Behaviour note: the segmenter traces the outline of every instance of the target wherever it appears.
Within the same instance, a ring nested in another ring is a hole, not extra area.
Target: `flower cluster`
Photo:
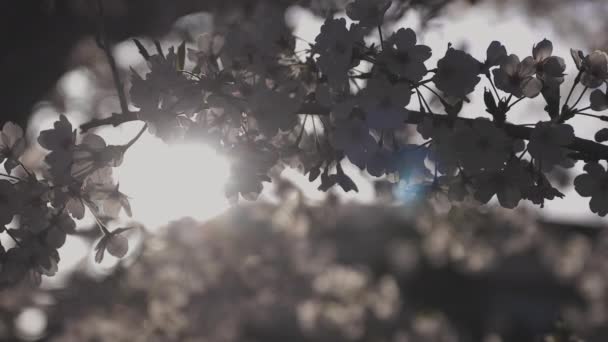
[[[17,283],[25,280],[39,283],[42,275],[51,276],[57,272],[59,259],[58,249],[65,243],[67,235],[76,233],[76,220],[82,219],[88,209],[97,219],[103,236],[97,246],[97,262],[101,261],[105,249],[114,256],[123,257],[129,247],[126,239],[121,233],[126,229],[120,228],[110,232],[102,222],[117,218],[121,209],[130,216],[131,210],[127,195],[120,192],[118,185],[113,183],[112,168],[120,165],[124,153],[130,145],[119,146],[107,145],[102,137],[89,133],[78,142],[76,132],[66,117],[62,115],[52,129],[41,131],[37,141],[41,147],[49,151],[44,158],[45,166],[40,176],[25,166],[21,161],[26,145],[21,128],[10,122],[5,124],[1,133],[4,162],[6,173],[0,174],[0,232],[6,232],[15,244],[8,250],[0,244],[0,286]]]
[[[604,201],[600,161],[608,161],[607,133],[599,130],[595,142],[578,138],[568,121],[581,114],[608,122],[608,117],[584,112],[608,110],[608,96],[602,88],[608,80],[608,54],[599,50],[587,55],[574,49],[571,54],[578,73],[564,101],[560,95],[566,69],[565,59],[553,55],[553,44],[545,39],[532,46],[530,57],[511,54],[498,40],[489,44],[484,61],[450,44],[434,68],[427,63],[434,51],[420,43],[413,29],[401,28],[391,34],[383,33],[383,19],[392,4],[388,1],[355,0],[346,9],[352,24],[343,19],[327,18],[316,38],[305,51],[295,51],[295,38],[285,23],[281,12],[267,2],[253,6],[252,13],[239,24],[200,37],[197,49],[186,49],[185,43],[165,51],[156,43],[156,52],[149,52],[139,41],[135,41],[150,70],[144,74],[132,73],[129,95],[134,112],[127,105],[107,119],[96,119],[82,126],[83,131],[105,124],[118,125],[126,121],[143,120],[146,130],[167,142],[183,139],[201,139],[236,158],[225,193],[231,198],[256,198],[274,171],[285,165],[298,166],[325,191],[339,185],[345,192],[359,189],[342,167],[346,160],[373,176],[396,180],[406,189],[422,189],[416,196],[444,197],[454,201],[475,200],[485,204],[495,196],[503,207],[514,208],[524,199],[538,205],[564,195],[552,185],[548,173],[554,169],[572,167],[577,160],[587,162],[587,174],[578,177],[574,187],[583,196],[591,196],[590,209],[602,216],[608,214],[608,201]],[[58,259],[56,249],[72,225],[69,220],[82,218],[88,209],[97,217],[104,237],[97,246],[100,259],[104,250],[121,257],[125,251],[125,240],[106,229],[101,219],[115,216],[122,210],[130,216],[129,202],[111,177],[111,169],[120,166],[124,153],[137,138],[123,146],[107,145],[101,136],[89,134],[79,138],[67,118],[61,116],[52,129],[41,132],[37,142],[49,152],[44,159],[47,167],[41,180],[19,162],[26,145],[20,128],[8,122],[0,133],[0,159],[7,173],[0,183],[0,224],[7,225],[17,216],[20,227],[5,229],[15,239],[16,247],[0,251],[3,261],[2,280],[21,278],[11,275],[11,264],[24,263],[38,274],[52,272]],[[547,118],[534,124],[521,125],[511,122],[508,112],[521,101],[538,97],[546,101]],[[490,117],[460,117],[475,89],[482,83],[486,86],[483,99]],[[366,43],[366,34],[379,34],[380,44]],[[592,89],[587,108],[579,105],[588,89]],[[576,101],[570,99],[576,87],[584,87]],[[57,229],[48,222],[62,222]]]

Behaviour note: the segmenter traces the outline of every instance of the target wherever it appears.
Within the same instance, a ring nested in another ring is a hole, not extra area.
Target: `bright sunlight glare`
[[[153,230],[173,220],[188,216],[201,221],[206,220],[226,210],[229,206],[224,194],[224,188],[229,172],[228,161],[206,145],[184,144],[168,145],[150,134],[144,134],[138,142],[129,149],[121,166],[116,169],[117,179],[120,183],[121,191],[130,196],[134,217],[148,229]],[[121,136],[130,136],[128,133]]]

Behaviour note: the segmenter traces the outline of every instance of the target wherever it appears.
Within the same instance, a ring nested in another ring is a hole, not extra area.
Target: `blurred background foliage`
[[[262,203],[240,206],[205,224],[186,219],[170,223],[159,235],[144,234],[139,248],[127,262],[102,276],[91,276],[82,265],[64,286],[42,289],[17,288],[0,291],[0,340],[107,341],[480,341],[488,342],[575,341],[567,326],[587,341],[608,341],[607,236],[600,228],[552,222],[539,222],[527,212],[454,208],[446,215],[438,215],[425,204],[403,206],[342,204],[331,197],[321,204],[310,205],[288,190],[281,205]],[[41,101],[48,101],[61,112],[69,99],[56,88],[57,83],[68,71],[83,67],[96,77],[96,101],[106,99],[114,87],[102,53],[95,47],[93,11],[86,0],[25,0],[0,3],[0,76],[1,122],[14,121],[25,124]],[[108,34],[115,43],[136,36],[156,39],[172,34],[191,42],[196,39],[184,25],[173,25],[181,17],[198,13],[199,31],[238,23],[260,1],[248,0],[107,0],[103,2],[109,19]],[[608,3],[602,0],[401,0],[391,13],[393,22],[411,10],[419,13],[425,28],[443,16],[457,16],[474,6],[491,5],[499,11],[517,6],[528,20],[549,22],[564,36],[583,38],[587,49],[607,48]],[[296,4],[322,17],[343,9],[347,0],[275,0],[271,2],[285,10]],[[100,108],[86,113],[95,116]]]
[[[588,341],[605,341],[607,337],[608,303],[608,234],[597,228],[536,221],[526,211],[480,210],[459,206],[439,216],[428,203],[411,203],[406,206],[342,204],[333,195],[320,205],[308,205],[295,190],[286,190],[283,185],[281,205],[258,203],[237,207],[203,225],[189,218],[172,222],[158,234],[146,236],[128,263],[119,265],[103,278],[94,278],[76,271],[66,287],[37,290],[22,288],[6,290],[0,294],[0,338],[4,340],[97,341],[442,341],[578,341],[570,334],[575,332]],[[549,339],[549,334],[559,330],[566,339]]]

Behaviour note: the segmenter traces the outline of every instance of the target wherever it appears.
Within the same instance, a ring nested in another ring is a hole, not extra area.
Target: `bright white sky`
[[[168,146],[149,134],[145,134],[140,141],[128,151],[123,164],[116,173],[122,191],[130,196],[135,219],[153,231],[171,221],[187,216],[203,221],[221,213],[230,207],[223,194],[223,186],[229,174],[228,161],[205,146]],[[437,22],[418,39],[433,48],[434,54],[428,65],[432,65],[444,54],[448,41],[458,46],[465,40],[470,53],[482,61],[485,57],[486,48],[492,40],[500,40],[507,48],[509,52],[524,56],[530,55],[533,44],[547,38],[553,41],[555,49],[554,54],[565,57],[569,71],[574,70],[569,55],[569,48],[582,48],[582,44],[560,38],[550,24],[539,22],[532,22],[515,9],[496,12],[493,7],[481,5],[463,12],[456,11]],[[566,198],[562,200],[549,201],[540,214],[550,219],[603,224],[607,221],[591,213],[588,208],[588,199],[580,198],[571,187],[565,192]],[[68,107],[67,113],[75,127],[84,121],[82,106],[92,94],[94,86],[93,80],[85,70],[76,70],[66,74],[59,84],[60,89],[71,101],[73,108]],[[322,21],[301,9],[295,8],[287,13],[287,18],[295,24],[297,36],[312,42],[319,31]],[[537,97],[529,105],[519,104],[510,120],[521,123],[532,123],[544,118],[542,97]],[[346,171],[352,175],[360,190],[359,194],[338,192],[344,199],[365,202],[374,201],[373,188],[367,177],[355,168]],[[99,131],[109,144],[121,144],[131,139],[141,127],[141,123],[130,123],[117,128],[109,127]],[[325,194],[316,190],[320,181],[310,184],[306,177],[288,169],[283,175],[302,188],[306,196],[313,200],[321,200]],[[117,46],[118,63],[124,68],[139,62],[136,50],[129,41]],[[66,263],[76,263],[75,254],[86,249],[82,242],[72,238],[62,250],[62,270],[71,269]],[[39,129],[50,128],[57,115],[50,107],[40,107],[32,121],[40,123]],[[473,116],[485,112],[479,88],[463,111]],[[598,120],[584,118],[574,122],[577,134],[593,132],[593,128],[597,129]],[[398,26],[413,28],[418,33],[419,19],[413,14],[406,17]],[[273,200],[272,186],[267,186],[262,196],[262,200]],[[28,132],[31,140],[36,134],[35,130]],[[93,220],[89,218],[85,223],[92,224]],[[582,164],[575,169],[580,172]],[[570,84],[571,79],[567,79],[565,84]],[[109,261],[108,265],[112,265],[116,261]]]

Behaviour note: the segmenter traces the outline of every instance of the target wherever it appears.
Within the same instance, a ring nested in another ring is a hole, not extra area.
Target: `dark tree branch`
[[[124,123],[134,121],[140,120],[138,116],[138,112],[129,112],[125,114],[114,113],[109,117],[102,119],[94,119],[81,125],[80,128],[82,133],[86,133],[88,130],[99,127],[109,125],[116,127]]]
[[[124,86],[121,80],[117,66],[111,50],[111,46],[105,30],[103,5],[101,0],[97,0],[98,12],[98,43],[103,50],[108,60],[115,86],[119,99],[121,110],[123,115],[129,113],[127,97],[124,91]]]
[[[576,152],[571,158],[579,160],[608,160],[608,146],[586,139],[575,137],[574,141],[565,147]],[[404,122],[408,124],[421,124],[425,117],[430,118],[437,122],[449,123],[451,119],[444,115],[425,113],[419,111],[409,110],[408,117]],[[505,123],[502,127],[510,137],[518,139],[529,140],[532,132],[534,128],[515,124]],[[329,115],[329,109],[314,103],[306,103],[301,109],[301,114]],[[458,117],[456,120],[471,123],[476,119]]]

